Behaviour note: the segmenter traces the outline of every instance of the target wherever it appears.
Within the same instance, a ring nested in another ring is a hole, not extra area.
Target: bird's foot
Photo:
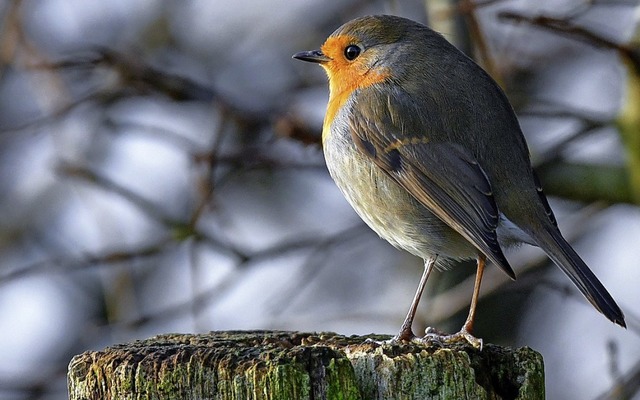
[[[392,338],[385,340],[376,340],[368,337],[365,342],[380,345],[397,345],[414,343],[415,344],[420,344],[435,345],[439,347],[444,347],[446,344],[458,342],[465,342],[482,351],[483,344],[483,340],[474,336],[467,330],[463,328],[459,332],[452,334],[446,334],[431,327],[428,327],[425,332],[425,336],[421,337],[416,336],[412,331],[402,331]]]
[[[411,343],[423,343],[423,339],[415,335],[411,329],[402,329],[398,334],[389,339],[385,340],[376,340],[371,338],[367,338],[365,342],[380,345],[397,345]]]
[[[376,346],[380,346],[393,344],[397,343],[394,341],[395,337],[393,337],[393,338],[385,340],[378,340],[371,338],[366,338],[364,342],[368,344],[372,344]]]
[[[467,330],[463,328],[459,332],[452,334],[444,334],[430,327],[425,330],[425,336],[421,340],[427,343],[433,343],[442,346],[447,343],[465,341],[475,348],[482,350],[483,344],[483,340],[474,336]]]
[[[379,346],[388,345],[399,345],[411,343],[422,343],[422,338],[415,336],[411,338],[401,338],[397,335],[389,339],[383,340],[378,340],[370,338],[366,338],[365,342]]]

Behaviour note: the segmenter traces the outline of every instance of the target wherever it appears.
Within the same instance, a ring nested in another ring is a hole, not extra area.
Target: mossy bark
[[[389,338],[378,336],[343,336],[332,333],[302,333],[271,331],[228,331],[196,335],[169,334],[127,344],[113,346],[101,351],[86,352],[73,358],[69,366],[68,378],[70,399],[218,399],[222,400],[261,399],[269,400],[288,399],[360,399],[364,400],[383,399],[544,399],[544,379],[542,356],[529,348],[509,349],[488,344],[481,350],[461,344],[444,347],[418,344],[380,344],[366,339],[380,340]]]

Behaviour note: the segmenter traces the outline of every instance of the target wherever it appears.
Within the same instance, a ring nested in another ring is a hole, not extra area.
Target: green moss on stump
[[[340,400],[473,398],[480,399],[544,399],[544,380],[542,357],[528,347],[514,350],[488,345],[481,352],[465,344],[443,348],[415,344],[397,345],[381,345],[365,341],[369,338],[378,340],[389,338],[378,336],[343,336],[332,333],[304,333],[269,331],[227,331],[196,335],[169,334],[127,344],[113,346],[102,351],[86,352],[73,358],[69,367],[69,392],[71,400],[88,399],[213,399],[228,400],[333,399]]]

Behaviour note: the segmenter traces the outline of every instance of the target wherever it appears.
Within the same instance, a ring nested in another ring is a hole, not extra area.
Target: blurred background
[[[376,13],[397,14],[429,24],[488,70],[506,91],[519,116],[535,164],[563,232],[624,309],[629,329],[620,329],[596,312],[540,250],[525,245],[506,254],[519,276],[515,283],[490,266],[483,283],[475,333],[487,343],[532,347],[544,355],[549,399],[640,399],[640,265],[640,56],[637,1],[485,0],[467,1],[155,0],[5,0],[0,3],[0,399],[66,399],[66,366],[75,354],[162,333],[241,329],[336,331],[342,334],[397,333],[423,270],[421,260],[387,245],[365,226],[347,204],[327,174],[319,142],[328,89],[322,68],[290,59],[294,52],[316,49],[335,28],[357,16]],[[431,325],[452,333],[459,329],[467,313],[475,264],[462,264],[455,269],[432,275],[415,324],[416,333]]]

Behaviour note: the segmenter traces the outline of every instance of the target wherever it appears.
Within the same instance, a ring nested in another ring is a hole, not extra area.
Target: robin
[[[485,71],[437,33],[422,24],[400,17],[381,15],[357,18],[338,28],[318,50],[296,53],[293,58],[320,64],[328,74],[330,94],[323,126],[322,141],[328,170],[343,194],[361,218],[381,237],[393,245],[424,259],[424,271],[409,311],[395,340],[405,341],[417,339],[412,330],[412,322],[427,279],[434,268],[443,269],[460,260],[477,259],[477,270],[469,314],[460,332],[452,335],[442,335],[429,328],[424,339],[466,340],[479,348],[483,342],[472,335],[481,280],[487,258],[515,280],[514,273],[501,248],[524,242],[539,246],[572,281],[592,305],[613,322],[625,328],[624,315],[610,294],[561,234],[552,211],[531,164],[527,146],[516,116],[503,91]]]

